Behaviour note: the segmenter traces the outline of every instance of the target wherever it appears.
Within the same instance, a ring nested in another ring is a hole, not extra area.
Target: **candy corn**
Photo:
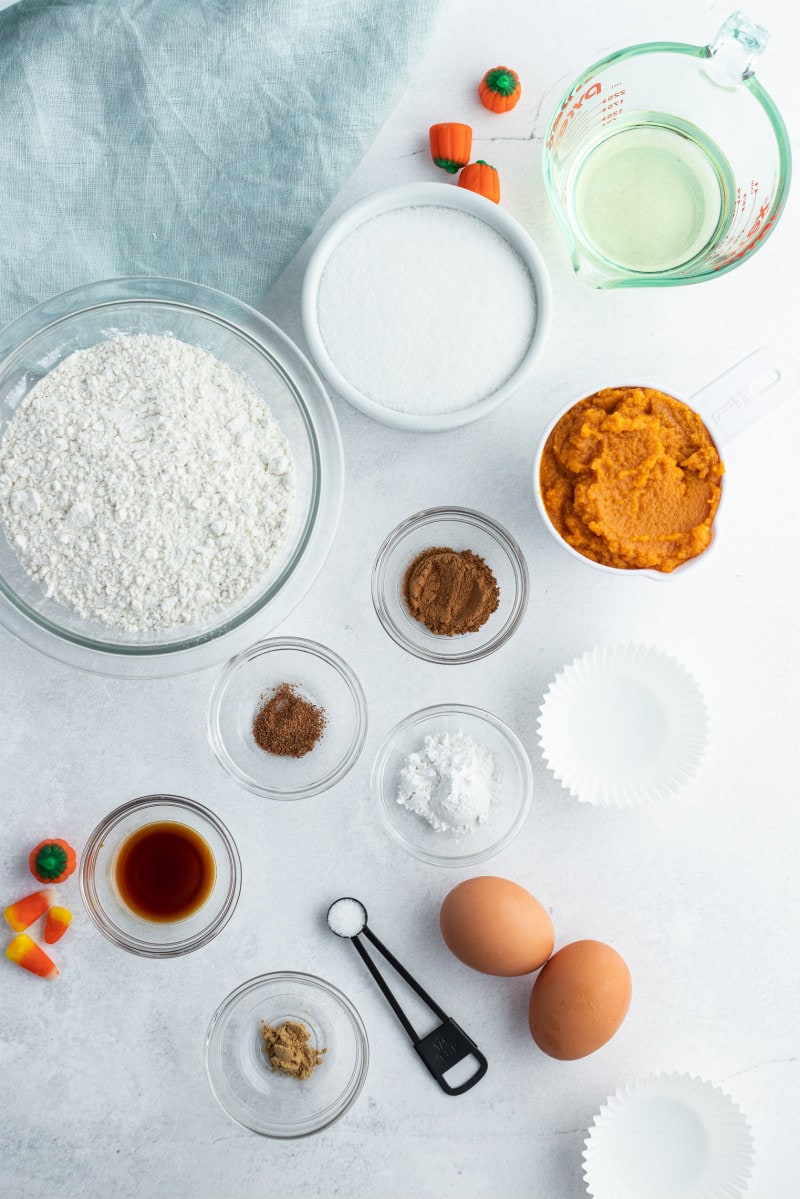
[[[72,913],[66,908],[59,906],[53,906],[48,911],[45,924],[44,935],[45,942],[49,944],[55,943],[64,935],[72,920]]]
[[[55,964],[43,950],[26,934],[22,933],[14,937],[6,950],[6,957],[12,962],[41,977],[51,979],[57,977],[59,972]]]
[[[49,887],[29,895],[6,907],[4,911],[5,918],[15,932],[20,932],[27,928],[42,915],[53,904],[56,894],[54,888]]]

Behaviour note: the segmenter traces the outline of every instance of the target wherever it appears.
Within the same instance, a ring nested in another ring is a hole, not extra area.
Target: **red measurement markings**
[[[601,118],[601,125],[607,125],[615,121],[622,114],[626,92],[621,83],[616,83],[611,85],[610,89],[604,98],[600,108]]]
[[[736,231],[729,232],[716,249],[714,269],[718,270],[749,255],[768,234],[778,219],[780,206],[768,217],[771,202],[769,195],[760,201],[758,180],[751,179],[748,190],[737,187],[737,195],[734,207],[734,219],[737,225]]]
[[[602,92],[602,85],[598,80],[584,89],[582,85],[565,100],[554,122],[546,143],[546,148],[557,147],[580,112],[584,104]]]

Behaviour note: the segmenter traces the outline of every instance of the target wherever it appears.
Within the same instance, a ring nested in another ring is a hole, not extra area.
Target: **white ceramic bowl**
[[[305,272],[302,294],[302,315],[305,335],[314,361],[329,383],[357,409],[376,420],[394,428],[407,431],[438,432],[455,428],[479,419],[509,399],[528,378],[542,352],[549,333],[552,307],[550,281],[543,258],[530,237],[520,224],[500,206],[469,190],[452,184],[423,182],[405,185],[379,192],[357,203],[345,212],[325,233],[312,254]],[[537,317],[530,343],[520,363],[500,387],[484,399],[456,411],[436,414],[412,414],[391,409],[366,396],[343,375],[329,354],[321,334],[318,317],[318,294],[323,273],[333,252],[347,236],[367,220],[393,210],[424,205],[449,208],[477,217],[502,236],[522,260],[532,279],[537,301]]]
[[[682,563],[671,572],[645,568],[626,569],[599,563],[581,553],[568,543],[555,527],[550,518],[542,498],[540,477],[542,456],[549,437],[560,420],[577,404],[607,387],[620,388],[635,387],[650,388],[667,394],[694,409],[693,402],[674,395],[669,389],[650,383],[639,383],[630,384],[605,384],[586,393],[564,405],[549,424],[538,445],[534,463],[533,482],[536,505],[544,525],[563,550],[576,560],[608,575],[642,577],[662,582],[695,567],[706,559],[716,544],[719,512],[723,505],[726,491],[725,481],[723,477],[720,500],[712,527],[713,533],[711,543],[702,553]]]
[[[765,346],[753,352],[707,384],[687,399],[675,395],[671,388],[652,383],[616,384],[608,386],[650,387],[673,397],[686,404],[701,417],[724,461],[725,451],[729,443],[761,420],[777,411],[800,391],[800,361],[782,346]],[[708,548],[699,555],[686,561],[670,573],[648,569],[628,569],[606,566],[581,554],[566,542],[553,525],[542,500],[540,484],[541,457],[548,439],[555,426],[575,404],[603,389],[597,387],[565,405],[552,420],[540,441],[534,464],[534,492],[539,512],[546,527],[561,547],[575,559],[607,574],[637,576],[663,581],[696,566],[706,560],[717,542],[720,511],[723,507],[728,483],[723,479],[721,499],[713,524],[713,538]]]

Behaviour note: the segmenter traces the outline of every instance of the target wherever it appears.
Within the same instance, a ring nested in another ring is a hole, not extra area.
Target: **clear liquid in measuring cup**
[[[700,256],[712,241],[721,236],[731,219],[735,188],[731,168],[718,147],[697,128],[667,115],[639,112],[627,116],[587,149],[576,168],[573,198],[575,222],[588,249],[598,257],[626,271],[648,273],[674,271]]]

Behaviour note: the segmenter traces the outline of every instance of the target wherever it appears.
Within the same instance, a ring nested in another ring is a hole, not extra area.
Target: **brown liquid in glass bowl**
[[[216,876],[216,866],[213,854],[206,840],[192,827],[173,821],[161,821],[148,824],[130,834],[119,847],[113,866],[114,882],[121,900],[134,914],[146,920],[165,923],[186,919],[201,908],[212,892]]]

